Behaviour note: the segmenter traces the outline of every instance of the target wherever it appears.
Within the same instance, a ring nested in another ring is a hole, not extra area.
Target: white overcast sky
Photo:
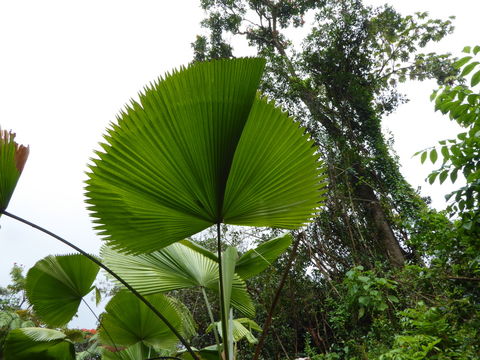
[[[83,187],[88,160],[106,128],[124,104],[149,82],[172,68],[188,63],[192,57],[190,44],[200,30],[199,23],[204,14],[198,7],[199,0],[81,0],[2,0],[0,4],[0,127],[16,131],[18,142],[30,145],[30,156],[7,211],[26,218],[59,234],[89,252],[97,253],[101,242],[92,230],[84,202]],[[431,82],[406,84],[403,88],[411,101],[384,121],[385,127],[395,135],[395,148],[400,156],[403,173],[414,187],[422,186],[422,193],[433,197],[435,207],[444,207],[443,196],[451,187],[430,186],[423,182],[431,167],[420,165],[418,159],[410,159],[413,153],[455,134],[455,129],[446,118],[434,113],[428,98],[435,84]],[[37,261],[50,254],[68,253],[70,249],[32,229],[3,216],[0,220],[0,285],[5,286],[9,280],[9,272],[14,262],[30,267]],[[392,0],[387,2],[404,14],[427,10],[432,16],[444,18],[453,15],[457,16],[455,33],[429,49],[436,51],[459,54],[464,45],[478,45],[478,0],[462,0],[455,2],[444,0]],[[94,327],[95,319],[82,313],[81,319],[74,321],[75,326]],[[381,5],[386,1],[368,0],[366,4]]]

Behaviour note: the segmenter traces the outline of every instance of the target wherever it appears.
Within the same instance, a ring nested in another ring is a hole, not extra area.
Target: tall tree
[[[403,265],[407,256],[414,255],[414,249],[408,249],[409,233],[415,225],[415,215],[425,204],[401,175],[397,161],[381,129],[381,118],[407,100],[396,88],[397,82],[435,78],[441,84],[448,83],[455,73],[448,56],[420,53],[420,49],[432,41],[440,40],[453,29],[450,19],[445,21],[429,19],[426,13],[417,13],[412,16],[403,16],[388,6],[373,8],[363,5],[362,0],[241,0],[201,0],[201,5],[208,15],[202,24],[210,31],[208,36],[198,36],[193,45],[196,61],[210,58],[233,57],[233,47],[225,39],[224,34],[245,37],[259,55],[267,59],[267,70],[262,83],[263,91],[280,103],[302,122],[319,145],[324,158],[328,160],[330,184],[327,209],[312,227],[306,245],[318,270],[326,275],[345,270],[355,264],[372,266],[376,260],[388,260],[391,266],[398,267]],[[302,43],[292,40],[289,35],[300,32],[307,33]]]

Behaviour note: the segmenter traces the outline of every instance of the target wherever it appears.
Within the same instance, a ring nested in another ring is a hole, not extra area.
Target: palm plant
[[[26,279],[27,296],[36,314],[50,327],[57,328],[65,326],[77,313],[80,303],[94,288],[93,284],[99,269],[97,265],[83,255],[67,255],[49,256],[37,262],[28,272]],[[154,316],[151,310],[131,292],[121,291],[111,299],[101,320],[97,318],[100,324],[100,336],[102,344],[108,345],[117,352],[127,350],[123,354],[128,354],[138,348],[151,347],[171,350],[178,341],[177,335],[160,319]],[[51,329],[30,327],[9,332],[5,345],[6,359],[28,359],[74,360],[76,355],[71,350],[75,341],[75,334]],[[147,296],[149,304],[161,310],[169,325],[174,326],[182,336],[190,336],[194,331],[191,316],[177,301],[160,294]],[[111,353],[105,349],[106,358]]]
[[[271,102],[256,93],[264,66],[264,60],[250,58],[199,63],[166,76],[150,86],[122,112],[105,137],[105,141],[93,162],[86,187],[88,202],[99,231],[110,247],[123,253],[138,254],[152,253],[192,235],[215,224],[217,228],[217,250],[223,347],[226,359],[233,359],[229,327],[231,286],[235,277],[236,251],[229,247],[222,253],[220,225],[224,224],[277,227],[295,229],[307,223],[317,210],[322,198],[324,183],[323,170],[319,164],[314,146],[297,124]]]
[[[208,280],[187,279],[191,286],[193,281],[203,288],[219,288],[222,344],[214,349],[203,349],[204,353],[218,352],[218,358],[233,359],[233,329],[235,324],[231,305],[248,315],[251,310],[242,280],[256,274],[263,267],[282,252],[270,243],[238,258],[236,248],[228,247],[222,253],[221,224],[276,227],[295,230],[310,221],[323,199],[325,177],[313,143],[290,117],[256,92],[264,66],[263,59],[235,59],[196,64],[166,76],[150,86],[122,112],[105,137],[105,141],[93,162],[86,187],[88,202],[99,231],[111,249],[105,251],[105,259],[113,264],[121,256],[123,262],[155,260],[166,271],[166,257],[182,241],[183,250],[177,253],[179,259],[191,250],[202,255]],[[2,132],[0,144],[0,198],[1,212],[45,232],[70,246],[107,271],[153,311],[182,342],[193,359],[199,359],[183,338],[179,323],[164,316],[146,297],[148,291],[132,278],[134,287],[96,258],[49,231],[4,211],[28,154],[28,149],[14,145],[12,136]],[[71,264],[62,264],[50,259],[40,272],[30,277],[51,285],[60,284],[66,293],[73,290],[74,300],[64,309],[70,313],[87,291],[86,284],[71,284],[72,273],[65,277]],[[57,354],[51,345],[71,348],[67,340],[57,333],[45,334],[32,329],[32,334],[21,332],[10,337],[11,348],[28,353],[28,347]],[[217,228],[217,255],[212,254],[183,239],[213,225]],[[48,314],[49,298],[30,290],[38,309]],[[128,359],[131,354],[144,354],[146,344],[138,342],[123,351],[121,356]],[[66,316],[50,319],[53,324],[64,323]]]
[[[102,260],[105,264],[138,290],[144,295],[162,293],[174,290],[199,288],[203,296],[206,311],[209,315],[211,324],[217,324],[221,326],[221,322],[215,321],[207,294],[208,290],[218,291],[219,274],[218,269],[218,257],[213,253],[189,241],[183,241],[168,246],[158,251],[148,254],[133,255],[120,253],[108,247],[103,247],[101,251]],[[270,240],[243,254],[236,262],[228,262],[235,265],[233,280],[226,288],[230,290],[230,295],[226,302],[245,316],[254,318],[254,308],[252,300],[246,290],[245,280],[260,273],[272,264],[289,246],[292,240],[290,233],[286,235]],[[237,343],[242,337],[250,341],[254,338],[246,334],[241,322],[234,320],[232,324],[233,341]],[[219,347],[219,334],[223,336],[222,329],[218,331],[217,326],[212,326],[208,329],[213,330],[217,343]],[[248,319],[247,323],[254,320]]]

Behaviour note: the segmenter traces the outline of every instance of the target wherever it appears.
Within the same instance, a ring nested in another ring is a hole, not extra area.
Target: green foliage
[[[5,343],[5,360],[75,360],[75,355],[74,346],[72,342],[68,340],[65,334],[56,330],[40,328],[23,328],[10,331]]]
[[[438,41],[453,30],[451,19],[444,20],[430,19],[425,12],[404,17],[389,6],[374,8],[366,6],[359,0],[337,1],[332,0],[312,1],[252,1],[206,0],[200,2],[207,15],[203,25],[209,32],[210,36],[199,37],[193,46],[196,60],[209,58],[212,53],[220,54],[231,35],[246,39],[259,55],[267,60],[266,71],[261,84],[262,90],[299,118],[319,146],[322,156],[328,163],[329,186],[325,212],[318,216],[308,232],[313,254],[320,256],[329,275],[336,277],[355,265],[370,267],[377,261],[390,261],[393,266],[402,266],[408,258],[415,257],[414,251],[400,247],[409,236],[407,227],[415,224],[417,212],[426,205],[404,179],[398,168],[397,159],[382,131],[380,117],[393,111],[407,99],[397,89],[397,83],[409,80],[435,79],[441,84],[451,84],[457,72],[449,56],[422,52],[422,48],[431,42]],[[302,33],[307,34],[301,43],[289,38],[291,27],[303,27]],[[314,19],[312,24],[306,23],[305,18]]]
[[[477,340],[479,335],[477,326],[479,322],[479,317],[474,315],[473,319],[464,320],[457,318],[460,310],[454,308],[460,304],[451,303],[446,306],[438,307],[427,307],[424,302],[419,302],[416,307],[406,309],[400,312],[402,329],[402,333],[395,336],[392,350],[380,356],[378,360],[410,360],[433,359],[476,359],[480,353],[480,347]],[[464,301],[461,307],[465,306],[465,310],[474,305]]]
[[[275,227],[295,229],[308,222],[321,201],[324,185],[321,165],[317,160],[316,149],[300,127],[287,115],[256,93],[264,65],[264,60],[251,58],[195,64],[161,79],[140,95],[140,103],[135,102],[120,115],[118,125],[114,125],[105,138],[107,142],[91,167],[87,188],[88,199],[99,229],[113,247],[129,252],[142,253],[154,251],[192,235],[217,223]]]
[[[59,327],[67,324],[73,317],[76,313],[83,297],[93,290],[92,286],[99,270],[98,265],[94,264],[91,260],[79,254],[73,255],[49,256],[39,261],[29,270],[26,280],[26,289],[29,300],[33,306],[35,313],[39,316],[48,324],[53,327]]]
[[[347,296],[350,302],[349,307],[350,311],[358,314],[356,318],[360,319],[366,314],[372,314],[376,312],[383,312],[389,308],[394,306],[399,301],[395,294],[396,284],[394,281],[379,277],[376,277],[373,271],[364,271],[363,267],[359,266],[352,269],[346,273],[346,277],[343,283],[347,290]]]
[[[147,306],[141,302],[132,294],[127,291],[120,291],[108,303],[102,316],[102,328],[100,331],[100,340],[105,344],[112,346],[130,346],[142,341],[143,345],[164,349],[170,349],[174,348],[178,341],[175,335],[165,325],[161,320],[157,318]],[[181,332],[183,332],[182,318],[177,311],[177,309],[169,298],[160,294],[148,296],[148,299],[156,308],[161,309],[164,315],[173,326]]]
[[[0,288],[0,358],[2,358],[4,345],[7,336],[10,331],[19,328],[40,326],[40,322],[36,316],[31,311],[22,309],[26,302],[25,289],[25,278],[23,274],[23,267],[15,263],[10,272],[11,283],[4,288]]]
[[[241,278],[246,280],[260,273],[266,269],[282,254],[288,249],[292,242],[292,237],[290,233],[288,233],[282,236],[265,242],[253,249],[251,249],[246,252],[237,260],[236,264],[235,271]]]
[[[194,351],[204,359],[232,358],[238,348],[238,359],[251,359],[251,345],[257,341],[252,332],[261,329],[252,319],[233,317],[237,310],[253,317],[255,305],[261,321],[266,318],[279,281],[286,279],[278,312],[274,313],[271,339],[267,340],[265,358],[304,353],[314,360],[331,359],[479,359],[480,295],[478,287],[480,264],[476,223],[471,221],[478,209],[477,190],[463,191],[452,208],[459,216],[458,223],[449,221],[444,214],[429,210],[403,179],[381,129],[381,118],[404,100],[394,86],[409,79],[435,78],[446,87],[435,97],[440,109],[464,125],[476,117],[479,96],[464,86],[454,86],[452,75],[471,76],[471,87],[480,82],[480,72],[474,59],[480,47],[464,49],[470,54],[451,65],[446,56],[418,53],[418,49],[452,31],[450,21],[430,20],[424,12],[404,17],[388,6],[376,9],[367,8],[359,1],[261,1],[202,0],[202,6],[210,11],[204,24],[211,29],[211,38],[199,37],[195,45],[197,59],[231,57],[233,49],[223,41],[222,31],[245,35],[266,59],[268,71],[261,86],[294,114],[301,114],[312,139],[273,104],[255,95],[263,61],[254,59],[197,64],[159,80],[126,109],[106,137],[106,143],[92,166],[88,185],[89,199],[101,230],[112,247],[102,249],[103,260],[150,300],[189,339],[195,336],[196,327],[188,308],[205,316],[199,328],[216,330],[217,345],[204,347],[213,342],[211,335]],[[8,333],[8,358],[71,359],[74,340],[83,346],[76,358],[137,359],[175,355],[190,360],[192,355],[178,350],[176,337],[137,298],[121,289],[107,305],[99,337],[86,338],[80,331],[44,329],[17,330],[28,323],[20,312],[10,308],[21,306],[14,296],[2,302],[7,311],[0,311],[0,328]],[[320,152],[329,160],[330,192],[328,212],[318,217],[300,243],[293,265],[283,257],[271,271],[264,272],[291,244],[291,235],[267,241],[239,256],[233,246],[218,247],[219,256],[188,240],[180,240],[214,223],[265,225],[293,228],[306,223],[317,207],[323,192],[324,181],[314,142],[321,144]],[[77,259],[69,261],[51,257],[41,261],[28,274],[27,289],[35,310],[52,324],[62,325],[76,309],[81,298],[90,291],[98,269]],[[478,157],[477,128],[420,155],[422,161],[442,162],[442,168],[430,181],[455,180],[460,173],[467,173],[467,186],[475,186],[477,168],[466,170]],[[289,26],[302,27],[308,10],[316,10],[315,23],[299,53],[281,31]],[[17,268],[14,284],[5,294],[22,294],[23,278]],[[222,278],[224,290],[210,304],[206,290],[217,291]],[[251,10],[260,17],[260,25],[244,23]],[[191,288],[186,305],[160,293],[181,297]],[[222,309],[221,322],[215,320],[213,310]],[[203,295],[205,307],[196,305]],[[402,267],[408,256],[412,264]],[[409,247],[404,254],[400,245]],[[58,292],[58,299],[48,299]]]
[[[448,220],[446,211],[438,212],[433,210],[429,210],[421,213],[417,222],[417,231],[412,233],[412,236],[409,241],[409,245],[417,249],[429,262],[432,269],[436,269],[441,276],[449,275],[476,278],[480,273],[480,259],[478,255],[480,250],[480,245],[476,236],[462,227],[462,220],[458,220],[454,222]]]
[[[467,228],[459,229],[456,222],[449,221],[445,214],[429,210],[426,204],[404,180],[398,169],[397,160],[390,150],[390,144],[381,131],[381,117],[395,109],[407,99],[396,90],[399,82],[434,78],[442,86],[454,88],[459,84],[458,74],[475,76],[477,67],[464,59],[461,65],[449,56],[420,52],[427,43],[441,39],[453,30],[451,18],[444,20],[430,19],[425,12],[403,17],[391,7],[368,8],[359,1],[301,1],[291,2],[208,0],[201,3],[208,16],[203,24],[216,36],[214,41],[202,36],[194,55],[206,58],[227,43],[220,33],[245,37],[267,61],[262,87],[269,96],[286,105],[291,113],[299,116],[321,148],[322,155],[327,159],[330,184],[326,210],[310,228],[283,295],[291,300],[281,300],[274,324],[276,333],[269,342],[265,355],[284,356],[284,351],[299,354],[304,334],[309,333],[320,357],[355,359],[378,358],[394,345],[396,335],[405,344],[412,335],[403,334],[400,311],[415,307],[419,300],[429,299],[429,306],[438,307],[466,298],[471,302],[478,301],[478,237]],[[268,297],[279,278],[277,273],[263,273],[261,277],[265,284],[255,280],[249,283],[260,293],[256,298],[260,309],[268,304]],[[302,45],[295,44],[284,30],[292,26],[304,26],[303,17],[309,12],[316,18]],[[429,159],[437,164],[450,153],[448,146],[421,154],[422,163]],[[440,346],[425,335],[418,333],[416,347]],[[442,182],[460,176],[460,172],[440,172],[434,177]],[[369,270],[364,274],[357,268],[345,279],[348,270],[359,265]],[[403,270],[393,270],[385,261],[395,266],[414,263]],[[464,320],[462,311],[456,307],[452,312]],[[478,47],[467,51],[478,54]],[[258,316],[264,316],[264,311],[257,309]],[[469,216],[459,210],[460,217]],[[293,298],[298,305],[292,308]]]
[[[326,350],[328,355],[325,359],[357,359],[372,358],[378,353],[382,351],[395,332],[397,325],[396,308],[400,306],[398,282],[380,275],[380,270],[366,270],[359,266],[348,271],[341,284],[336,286],[336,293],[332,294],[325,299],[323,307],[326,315],[328,325],[335,334],[336,340]],[[318,359],[324,359],[322,355],[318,355]]]
[[[338,293],[329,295],[325,302],[328,325],[334,331],[335,339],[330,347],[323,354],[311,345],[311,336],[307,337],[305,353],[315,360],[328,359],[348,359],[352,360],[375,359],[379,360],[460,359],[477,359],[480,353],[480,349],[478,341],[480,318],[478,294],[470,293],[472,288],[464,288],[445,278],[442,272],[444,268],[435,266],[428,268],[411,265],[399,271],[395,271],[387,277],[380,277],[373,271],[367,271],[357,268],[352,269],[343,281],[342,286],[337,287]]]
[[[25,301],[25,278],[23,274],[23,266],[14,263],[14,264],[10,272],[11,283],[4,288],[0,286],[0,310],[19,309],[21,308]]]
[[[218,263],[200,253],[181,244],[173,244],[158,251],[150,254],[136,255],[123,255],[107,247],[103,248],[101,254],[106,264],[143,294],[153,294],[175,290],[197,288],[201,287],[218,291]],[[235,276],[232,286],[232,292],[231,297],[232,305],[248,316],[254,316],[254,308],[246,289],[245,283],[240,277]]]
[[[94,329],[80,329],[82,330],[74,329],[65,329],[64,332],[69,338],[75,341],[76,360],[97,360],[101,359],[102,348],[103,349],[98,340],[98,332]],[[72,339],[72,332],[75,334],[74,339]]]
[[[441,340],[432,336],[422,335],[417,335],[413,336],[396,336],[394,344],[395,349],[379,357],[379,360],[420,360],[428,358],[430,354],[439,350],[436,346]]]
[[[15,133],[5,131],[0,129],[0,175],[1,173],[0,182],[0,215],[6,209],[23,169],[28,156],[29,150],[27,146],[19,145],[14,141],[15,137]]]
[[[441,167],[431,173],[427,178],[431,184],[437,180],[442,184],[448,177],[454,184],[460,174],[465,178],[466,184],[445,197],[450,201],[449,210],[454,214],[461,214],[461,224],[466,230],[478,235],[480,234],[480,206],[479,202],[480,196],[480,150],[480,93],[473,88],[480,82],[480,70],[478,61],[474,61],[478,51],[472,51],[470,47],[466,47],[463,51],[472,55],[465,56],[455,62],[454,66],[461,72],[460,78],[464,83],[468,81],[467,75],[470,77],[469,86],[464,84],[456,86],[444,86],[432,93],[431,100],[435,102],[435,110],[448,114],[450,119],[454,121],[465,130],[454,138],[440,141],[439,146],[442,162]],[[421,151],[421,161],[425,162],[428,152],[433,163],[437,160],[439,154],[437,148]]]
[[[333,352],[326,354],[318,354],[315,349],[311,346],[311,340],[309,335],[307,335],[305,341],[305,353],[308,357],[311,360],[336,360],[341,359],[341,357],[338,353],[334,352]]]
[[[178,339],[195,356],[182,336],[194,336],[195,325],[186,306],[159,293],[197,286],[202,289],[211,324],[216,323],[204,288],[219,289],[222,344],[217,340],[215,351],[219,357],[233,360],[233,339],[255,341],[250,330],[258,326],[250,319],[233,320],[232,304],[246,315],[253,316],[254,310],[243,280],[236,273],[236,268],[248,279],[266,269],[291,244],[290,236],[275,239],[244,254],[239,261],[236,248],[228,245],[222,254],[220,224],[266,225],[295,229],[309,222],[319,206],[325,186],[323,171],[314,143],[288,115],[256,93],[264,65],[264,60],[252,58],[196,64],[161,79],[141,94],[139,104],[133,101],[106,136],[106,143],[92,166],[87,188],[90,204],[100,229],[114,249],[104,249],[103,254],[108,263],[149,299],[151,306],[135,291],[121,290],[110,300],[102,317],[99,341],[111,347],[105,351],[106,356],[124,358],[143,356],[176,354]],[[64,326],[76,312],[83,297],[96,287],[92,286],[98,272],[97,260],[84,255],[50,256],[38,262],[28,273],[26,284],[27,295],[35,311],[52,327]],[[53,329],[8,332],[7,357],[26,356],[66,359],[74,354],[73,341],[85,341],[80,331],[61,332]],[[213,225],[218,224],[218,256],[183,238]],[[94,342],[80,352],[78,358],[86,358],[89,350],[98,359],[98,343]],[[6,132],[2,144],[16,150],[12,136]],[[163,316],[153,316],[152,308],[161,309]],[[114,250],[122,250],[138,255],[122,255]],[[211,353],[210,349],[202,349],[199,353]],[[100,297],[96,288],[97,303]]]
[[[107,360],[126,360],[147,359],[159,355],[156,351],[152,351],[150,347],[145,346],[143,343],[139,342],[134,345],[130,346],[119,351],[112,351],[105,349],[102,354],[102,359]]]
[[[247,340],[249,344],[254,344],[258,342],[258,341],[253,334],[253,330],[262,332],[262,330],[256,322],[250,319],[246,318],[240,318],[236,319],[233,319],[232,324],[233,341],[234,340],[235,344],[243,339]],[[213,324],[210,324],[206,332],[212,331],[213,327],[216,326],[218,331],[220,335],[222,334],[221,323],[217,322]]]
[[[152,291],[151,278],[153,273],[162,273],[165,280],[155,292],[194,286],[209,287],[218,286],[220,293],[220,318],[222,326],[222,349],[216,335],[218,355],[223,352],[226,359],[233,360],[233,345],[231,300],[245,315],[253,315],[253,309],[242,279],[235,274],[237,250],[229,245],[221,255],[220,223],[297,229],[310,221],[323,198],[326,177],[313,142],[294,121],[271,102],[256,93],[264,67],[264,60],[252,58],[197,63],[159,80],[140,94],[140,101],[131,104],[109,131],[102,152],[98,152],[87,181],[87,195],[98,229],[112,248],[110,257],[131,283],[143,292]],[[195,246],[174,245],[184,238],[204,230],[214,224],[218,226],[218,257],[204,255],[205,251]],[[266,257],[261,261],[250,255],[243,263],[265,267]],[[193,271],[188,259],[193,260],[200,273],[211,275],[204,278]],[[113,250],[140,255],[123,257]],[[205,293],[205,300],[212,323],[214,319]],[[176,252],[178,263],[172,260],[168,253]],[[273,259],[281,253],[269,254],[266,248],[265,255]],[[177,270],[188,275],[179,279]],[[125,265],[144,264],[131,269]],[[246,268],[247,275],[251,276],[256,273]],[[138,277],[141,272],[150,274],[146,277]],[[212,276],[212,269],[218,274],[218,279]]]

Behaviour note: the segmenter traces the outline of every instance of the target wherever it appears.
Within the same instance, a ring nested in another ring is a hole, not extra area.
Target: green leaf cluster
[[[428,177],[430,184],[438,180],[441,184],[449,177],[453,184],[461,174],[467,183],[445,197],[451,201],[449,209],[454,213],[459,214],[462,219],[462,226],[467,230],[478,234],[480,227],[480,219],[479,215],[480,205],[480,109],[480,92],[474,89],[480,81],[480,68],[477,67],[479,62],[475,60],[480,48],[477,46],[473,48],[467,46],[463,51],[469,54],[456,61],[454,65],[461,71],[460,79],[467,80],[470,76],[470,85],[445,86],[434,92],[430,99],[435,102],[435,110],[440,111],[464,129],[455,138],[439,141],[439,151],[435,148],[421,152],[421,159],[422,163],[426,160],[428,152],[430,159],[434,164],[441,155],[442,162],[441,167],[431,173]]]

